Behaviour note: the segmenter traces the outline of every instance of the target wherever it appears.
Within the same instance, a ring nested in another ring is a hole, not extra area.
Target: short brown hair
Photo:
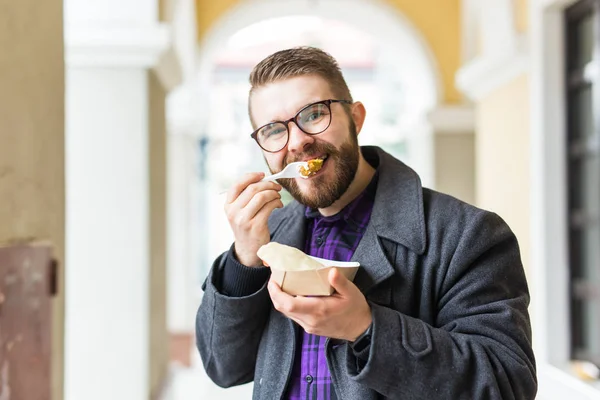
[[[351,94],[337,61],[328,53],[320,49],[313,47],[304,46],[279,51],[269,56],[258,63],[251,72],[249,79],[251,86],[249,99],[255,89],[270,83],[298,76],[313,75],[321,76],[329,85],[332,92],[337,99],[352,100]],[[248,110],[251,118],[250,109],[250,98],[248,102]]]

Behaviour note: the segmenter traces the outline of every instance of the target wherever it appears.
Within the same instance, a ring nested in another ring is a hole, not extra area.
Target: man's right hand
[[[268,218],[274,209],[284,207],[279,192],[282,188],[279,184],[272,182],[260,182],[265,173],[248,173],[229,190],[224,209],[235,238],[235,251],[238,261],[245,266],[257,266],[262,264],[256,253],[260,247],[270,241],[270,235],[268,227]]]

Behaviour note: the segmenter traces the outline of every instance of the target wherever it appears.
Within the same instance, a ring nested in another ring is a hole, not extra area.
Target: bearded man
[[[538,391],[528,308],[530,298],[516,238],[501,217],[422,186],[416,172],[378,147],[360,147],[357,140],[366,116],[365,105],[353,100],[336,60],[318,48],[302,47],[277,52],[259,63],[250,75],[249,114],[255,131],[251,135],[261,149],[270,170],[275,174],[291,162],[322,159],[322,169],[308,178],[279,179],[279,183],[262,181],[263,173],[248,173],[230,188],[224,208],[236,239],[231,248],[216,259],[203,287],[204,295],[196,317],[197,345],[208,376],[219,386],[228,387],[254,381],[253,399],[317,399],[364,400],[387,399],[533,399]],[[295,247],[309,255],[340,261],[358,261],[361,266],[353,282],[333,268],[328,277],[335,294],[323,297],[291,296],[281,290],[257,255],[258,248],[271,241]],[[283,208],[280,194],[283,186],[296,200]]]

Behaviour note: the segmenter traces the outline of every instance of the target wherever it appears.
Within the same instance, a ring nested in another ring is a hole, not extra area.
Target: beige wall
[[[62,267],[64,255],[64,78],[62,22],[63,13],[61,0],[0,0],[0,217],[0,242],[29,238],[52,241],[54,252],[61,264],[59,288],[60,294],[54,302],[52,371],[53,399],[62,400],[64,296],[64,271]]]
[[[434,154],[435,158],[435,184],[436,190],[449,194],[471,204],[475,203],[475,188],[474,135],[470,133],[458,134],[460,133],[438,133],[435,138]]]
[[[150,131],[149,146],[150,182],[150,261],[151,265],[150,278],[150,363],[150,391],[152,399],[156,399],[160,392],[162,384],[167,375],[168,361],[168,339],[166,313],[166,192],[166,145],[165,92],[153,71],[148,73],[149,100],[149,123]]]
[[[476,186],[476,202],[478,206],[498,213],[511,227],[519,240],[522,258],[527,272],[529,272],[530,257],[529,198],[530,176],[529,143],[530,139],[529,126],[530,121],[529,92],[529,80],[527,75],[523,75],[484,98],[477,106],[476,127],[476,163],[477,167]]]

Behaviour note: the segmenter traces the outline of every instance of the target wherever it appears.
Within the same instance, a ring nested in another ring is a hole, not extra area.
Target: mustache
[[[334,146],[330,144],[324,143],[314,143],[302,153],[292,155],[288,153],[284,159],[284,167],[290,163],[303,160],[309,158],[314,158],[325,153],[329,155],[329,157],[334,157],[339,155],[338,149]]]

